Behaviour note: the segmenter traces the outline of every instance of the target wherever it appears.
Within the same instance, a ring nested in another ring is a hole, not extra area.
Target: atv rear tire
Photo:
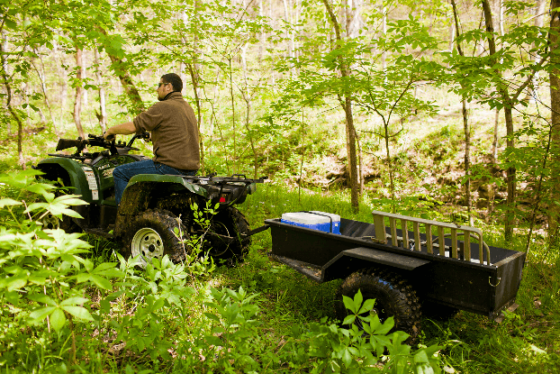
[[[209,255],[213,257],[216,263],[226,260],[229,265],[233,265],[235,261],[241,262],[248,251],[251,241],[251,237],[242,238],[241,234],[247,234],[250,230],[249,224],[244,215],[237,209],[233,207],[229,207],[212,218],[212,222],[209,230],[222,235],[224,235],[236,238],[232,243],[228,244],[215,237],[211,236],[206,245],[209,247]]]
[[[189,250],[188,244],[182,242],[188,238],[187,231],[178,218],[168,211],[164,210],[148,210],[141,213],[128,227],[123,237],[123,254],[127,257],[135,257],[139,255],[142,260],[141,267],[145,267],[147,263],[153,258],[161,258],[166,254],[174,262],[179,262],[185,260],[186,254]],[[179,237],[180,232],[182,235],[182,241]],[[178,234],[174,233],[177,229]]]
[[[421,327],[421,307],[415,292],[408,282],[401,276],[388,270],[372,268],[358,271],[350,275],[338,289],[335,306],[337,315],[341,322],[349,314],[343,303],[343,296],[353,297],[360,289],[364,300],[371,299],[376,299],[374,307],[372,311],[378,315],[381,322],[392,316],[394,317],[395,325],[392,331],[403,331],[411,336],[406,343],[413,343],[420,331]],[[358,320],[357,326],[361,328],[361,321]]]

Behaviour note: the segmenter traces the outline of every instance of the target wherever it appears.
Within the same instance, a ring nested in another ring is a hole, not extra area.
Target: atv
[[[251,242],[251,236],[267,227],[251,231],[246,218],[234,205],[243,203],[248,195],[256,191],[256,183],[263,183],[266,178],[250,179],[238,174],[228,177],[218,177],[214,174],[206,176],[156,175],[149,174],[137,175],[130,180],[123,194],[120,206],[116,205],[113,172],[117,166],[148,159],[141,155],[132,154],[134,141],[140,138],[148,139],[150,134],[134,135],[128,143],[105,140],[102,136],[88,135],[88,139],[59,139],[56,152],[72,148],[77,150],[72,154],[49,154],[50,158],[40,161],[35,168],[43,172],[41,178],[51,181],[60,186],[59,193],[69,193],[80,195],[87,205],[72,207],[82,218],[64,216],[62,220],[56,220],[55,225],[69,232],[83,232],[100,236],[120,242],[122,246],[121,253],[126,257],[139,257],[143,266],[153,258],[167,255],[175,262],[184,261],[189,251],[189,238],[195,236],[204,242],[201,253],[210,255],[217,262],[226,262],[230,264],[243,259]],[[200,216],[209,219],[209,225],[201,223]],[[102,151],[88,152],[93,147],[102,148]],[[197,211],[207,206],[206,213]]]

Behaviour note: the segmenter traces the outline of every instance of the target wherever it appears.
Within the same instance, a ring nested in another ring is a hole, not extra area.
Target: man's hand
[[[108,132],[110,131],[106,131],[103,135],[104,139],[107,141],[114,141],[116,136],[114,136],[116,135]]]
[[[106,140],[111,141],[115,139],[115,135],[119,134],[124,135],[126,135],[134,133],[136,129],[133,123],[134,122],[127,122],[119,125],[114,126],[108,129],[107,130],[103,135],[103,136]]]

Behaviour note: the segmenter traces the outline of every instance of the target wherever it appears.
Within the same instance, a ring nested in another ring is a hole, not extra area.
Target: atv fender
[[[40,161],[37,166],[37,169],[45,173],[44,178],[55,181],[59,178],[62,180],[66,187],[70,188],[68,192],[76,195],[80,195],[82,200],[91,203],[92,201],[92,193],[90,187],[96,187],[93,189],[98,189],[98,181],[91,180],[91,184],[88,184],[88,179],[84,170],[84,168],[91,170],[91,167],[79,163],[71,159],[55,157]]]
[[[115,228],[115,236],[119,237],[123,235],[127,228],[137,215],[146,210],[154,207],[157,200],[174,192],[178,192],[186,190],[207,199],[207,190],[197,185],[186,182],[181,176],[152,174],[141,174],[133,177],[127,185],[123,194],[118,211]]]

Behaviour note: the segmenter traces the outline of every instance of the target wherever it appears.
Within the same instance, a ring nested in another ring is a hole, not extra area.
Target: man
[[[181,93],[183,86],[181,78],[175,73],[162,75],[157,91],[159,103],[155,104],[146,111],[138,115],[133,121],[114,126],[107,130],[103,137],[109,140],[118,134],[125,135],[150,131],[153,144],[154,159],[125,164],[115,168],[113,174],[115,185],[115,201],[119,205],[125,188],[132,176],[140,174],[156,174],[195,175],[200,166],[199,142],[196,118],[193,109],[183,98]]]

